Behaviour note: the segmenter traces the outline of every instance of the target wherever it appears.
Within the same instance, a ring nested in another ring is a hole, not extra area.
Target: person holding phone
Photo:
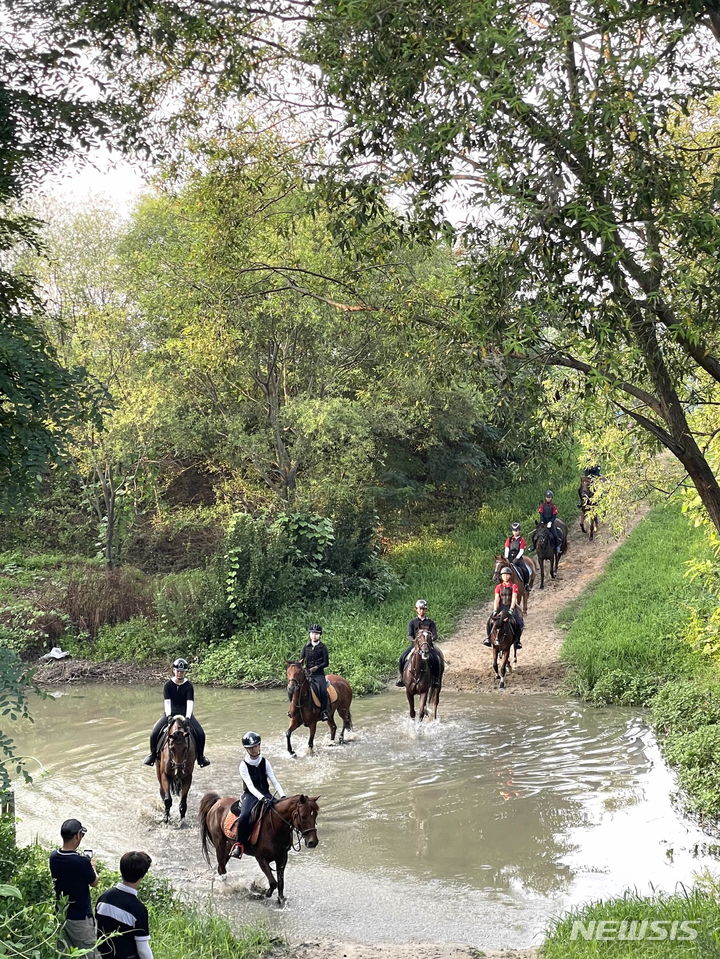
[[[60,941],[61,951],[74,947],[87,950],[85,956],[89,959],[98,959],[96,928],[91,906],[90,887],[96,886],[99,880],[91,850],[85,850],[84,854],[78,853],[78,848],[87,831],[78,819],[72,818],[62,822],[60,832],[63,843],[62,848],[52,852],[48,860],[57,899],[67,897],[68,903]]]

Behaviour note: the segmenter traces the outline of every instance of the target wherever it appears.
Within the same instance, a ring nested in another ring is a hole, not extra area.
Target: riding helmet
[[[511,525],[511,530],[514,532],[519,532],[521,528],[520,523],[518,522],[513,522]]]
[[[247,731],[242,738],[242,745],[246,748],[250,748],[261,744],[261,737],[256,731]]]
[[[545,497],[548,498],[553,498],[554,494],[552,490],[548,489],[545,493]]]
[[[512,571],[510,567],[504,566],[501,570],[501,575],[506,574],[508,574],[512,575]]]
[[[428,605],[427,601],[423,599],[418,599],[415,605],[416,609],[421,608],[426,609]]]
[[[186,671],[190,668],[189,664],[187,660],[183,658],[177,658],[173,663],[173,668],[176,669]]]
[[[311,624],[308,629],[308,632],[315,632],[322,635],[323,631],[322,626],[318,624]]]

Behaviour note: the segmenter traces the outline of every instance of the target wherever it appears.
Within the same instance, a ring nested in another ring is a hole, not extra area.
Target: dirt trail
[[[289,947],[285,955],[294,959],[372,959],[481,959],[535,959],[538,954],[535,949],[515,951],[511,950],[486,951],[460,944],[446,943],[435,944],[421,943],[380,943],[368,944],[352,942],[336,942],[326,939],[321,941],[306,942]]]
[[[608,560],[645,513],[642,509],[633,518],[622,537],[615,537],[603,528],[591,543],[579,529],[579,521],[569,529],[568,552],[562,557],[556,580],[549,579],[547,563],[544,591],[539,589],[539,575],[529,598],[522,649],[518,655],[518,664],[507,680],[506,693],[519,694],[553,692],[558,690],[566,671],[558,657],[565,633],[554,625],[558,613],[567,605],[573,603],[602,572]],[[492,670],[492,651],[482,645],[491,604],[485,603],[467,611],[463,616],[454,635],[442,645],[447,664],[443,688],[464,691],[492,691],[497,686]]]

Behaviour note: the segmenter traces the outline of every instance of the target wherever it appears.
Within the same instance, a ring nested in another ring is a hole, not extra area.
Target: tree
[[[617,409],[673,453],[690,476],[714,525],[720,529],[720,487],[689,415],[700,403],[713,403],[720,372],[715,269],[720,227],[716,214],[720,180],[706,170],[719,141],[678,144],[674,133],[682,116],[702,109],[716,89],[716,44],[699,15],[714,5],[555,0],[541,5],[513,0],[459,0],[427,3],[413,0],[399,7],[374,0],[351,5],[329,0],[320,4],[306,42],[308,58],[322,66],[324,92],[347,110],[347,127],[337,151],[344,165],[333,175],[371,202],[381,189],[400,185],[409,190],[419,209],[437,217],[442,190],[454,182],[465,185],[473,212],[467,232],[469,304],[467,322],[471,343],[502,343],[507,354],[523,357],[537,369],[555,366],[572,371],[609,395]],[[358,178],[359,158],[373,161],[374,169]]]

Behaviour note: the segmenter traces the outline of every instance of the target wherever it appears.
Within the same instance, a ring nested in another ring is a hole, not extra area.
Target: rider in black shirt
[[[164,715],[157,721],[150,735],[150,753],[144,761],[145,765],[154,765],[157,759],[158,740],[170,717],[177,715],[185,717],[194,734],[197,746],[197,762],[200,767],[206,767],[211,763],[204,755],[206,737],[203,728],[193,713],[194,707],[194,686],[186,677],[186,671],[190,668],[187,660],[178,657],[173,664],[173,678],[165,683],[163,692],[164,700]]]
[[[328,702],[327,683],[324,670],[329,664],[329,657],[327,648],[320,638],[322,634],[322,627],[318,624],[314,624],[309,627],[309,634],[310,642],[305,645],[298,657],[298,661],[304,665],[312,685],[320,701],[321,707],[320,720],[328,720]]]
[[[404,686],[403,673],[407,658],[413,647],[418,629],[426,629],[430,631],[434,643],[438,641],[437,627],[434,621],[426,616],[427,601],[423,599],[418,599],[415,605],[417,616],[409,622],[407,632],[409,644],[400,657],[399,662],[400,679],[394,684],[398,687]],[[432,648],[429,660],[433,687],[439,686],[440,664],[436,649]]]

